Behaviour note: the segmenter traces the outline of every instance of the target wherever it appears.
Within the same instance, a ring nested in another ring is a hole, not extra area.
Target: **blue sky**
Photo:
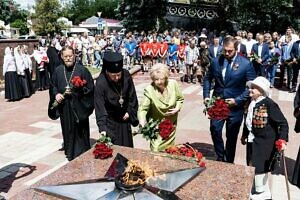
[[[16,3],[20,4],[22,9],[27,9],[28,8],[27,5],[30,5],[31,6],[35,4],[35,0],[14,0]]]

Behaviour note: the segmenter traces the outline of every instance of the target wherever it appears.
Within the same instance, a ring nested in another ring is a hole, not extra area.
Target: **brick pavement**
[[[31,97],[17,102],[5,102],[3,94],[0,98],[0,148],[0,194],[8,198],[46,176],[68,162],[65,158],[63,152],[57,150],[61,147],[62,139],[59,120],[54,121],[47,118],[48,91],[39,91]],[[195,84],[180,83],[185,98],[185,102],[179,116],[176,143],[190,142],[198,146],[205,155],[207,159],[213,159],[215,157],[209,132],[209,121],[202,111],[204,107],[202,103],[202,87]],[[286,153],[288,168],[288,174],[291,176],[298,148],[300,144],[299,135],[295,134],[292,129],[295,123],[292,113],[292,103],[294,95],[287,92],[278,90],[273,88],[271,92],[272,97],[279,105],[282,109],[289,122],[290,128],[290,140]],[[270,186],[275,200],[287,200],[284,178],[282,171],[278,170],[278,174],[271,176]],[[143,92],[143,88],[150,83],[149,74],[143,74],[139,71],[134,77],[138,98],[141,99]],[[245,147],[238,143],[235,164],[245,165]],[[134,136],[134,143],[136,148],[148,149],[149,145],[140,135]],[[90,116],[91,138],[93,143],[98,136],[97,129],[95,121],[95,115]],[[290,185],[292,200],[300,200],[300,190],[294,186]],[[178,80],[178,75],[172,77]]]

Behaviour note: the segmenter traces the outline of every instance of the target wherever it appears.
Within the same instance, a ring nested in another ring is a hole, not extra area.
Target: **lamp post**
[[[100,34],[101,34],[102,26],[102,20],[101,16],[102,12],[97,12],[98,16],[98,18],[97,29],[98,29]]]

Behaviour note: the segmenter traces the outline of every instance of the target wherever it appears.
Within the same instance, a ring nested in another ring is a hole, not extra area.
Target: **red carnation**
[[[287,144],[285,140],[281,139],[280,139],[275,142],[276,148],[279,152],[283,150],[284,150],[285,145]]]
[[[164,119],[159,125],[159,134],[162,138],[163,140],[168,139],[170,134],[174,131],[175,128],[171,120],[169,119]]]
[[[97,143],[95,146],[93,153],[96,159],[97,158],[104,159],[112,156],[113,151],[107,144],[103,143]]]
[[[72,79],[72,85],[73,83],[74,87],[79,88],[84,86],[87,82],[86,80],[82,80],[80,76],[74,76]]]
[[[220,98],[213,97],[209,103],[209,107],[208,105],[204,110],[205,115],[207,113],[210,119],[220,120],[228,118],[229,114],[230,111],[228,106],[225,100]]]
[[[202,161],[200,161],[199,164],[200,167],[205,167],[206,165],[206,163]]]
[[[191,159],[196,160],[200,167],[205,167],[205,162],[203,162],[203,154],[199,151],[196,149],[195,149],[187,143],[186,144],[174,146],[172,146],[166,149],[165,152],[167,152],[169,154],[176,156],[182,156],[189,157],[186,159],[190,160]]]

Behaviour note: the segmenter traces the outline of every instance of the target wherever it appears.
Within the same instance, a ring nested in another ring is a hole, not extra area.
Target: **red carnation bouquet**
[[[250,56],[250,61],[257,61],[259,58],[259,56],[253,51],[251,51]]]
[[[159,134],[163,140],[164,140],[168,139],[171,133],[175,130],[175,126],[174,125],[170,119],[164,118],[166,119],[160,120],[162,121],[150,119],[147,124],[139,129],[138,134],[142,134],[145,139],[148,140],[156,140]]]
[[[205,115],[208,114],[209,119],[220,120],[227,119],[229,115],[230,110],[229,109],[228,105],[225,100],[220,98],[221,97],[215,97],[213,96],[210,100],[210,101],[206,103],[205,108],[203,111]]]
[[[186,161],[196,161],[199,165],[201,167],[205,167],[205,162],[203,161],[203,157],[204,158],[202,153],[191,146],[190,144],[187,143],[178,145],[174,146],[171,146],[164,151],[172,156],[175,156],[179,158],[177,159],[182,159]],[[183,157],[188,157],[186,158],[181,158]]]
[[[280,55],[277,51],[271,58],[269,62],[270,65],[274,65],[278,63],[279,61]]]
[[[286,141],[282,139],[278,139],[275,143],[276,150],[269,167],[269,169],[272,169],[276,162],[280,167],[280,163],[283,153],[284,149],[285,150],[287,143]]]
[[[79,76],[74,76],[71,81],[73,85],[73,87],[77,88],[81,88],[88,82],[85,80],[81,79],[81,77]]]
[[[104,135],[100,135],[102,136],[97,140],[97,142],[94,147],[93,153],[95,158],[98,159],[105,159],[111,157],[112,157],[113,149],[110,147],[112,147],[112,143],[110,137]]]
[[[74,76],[71,80],[71,82],[73,86],[73,87],[70,88],[69,86],[67,89],[67,86],[65,92],[62,94],[65,98],[65,96],[67,93],[67,91],[72,91],[72,88],[82,88],[87,82],[87,81],[83,79],[82,80],[80,76]],[[52,109],[56,108],[59,104],[59,102],[55,100],[52,105],[51,109]]]

